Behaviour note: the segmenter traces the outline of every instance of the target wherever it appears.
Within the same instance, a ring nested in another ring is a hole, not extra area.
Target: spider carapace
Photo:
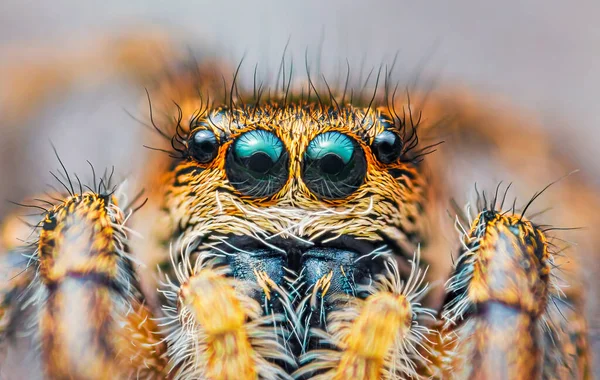
[[[283,88],[255,86],[246,92],[241,84],[222,85],[221,77],[195,65],[194,70],[171,75],[148,91],[151,113],[148,123],[168,144],[157,143],[155,155],[148,161],[147,204],[134,213],[119,188],[110,186],[108,178],[94,179],[86,186],[64,171],[65,192],[34,204],[44,210],[28,244],[11,244],[4,238],[3,266],[10,269],[0,293],[0,319],[5,346],[16,332],[28,332],[46,378],[318,379],[491,378],[514,379],[553,378],[585,378],[590,375],[586,330],[579,285],[563,291],[556,279],[560,248],[546,226],[532,222],[527,213],[530,202],[520,207],[507,198],[509,184],[478,194],[477,205],[456,217],[448,218],[449,202],[458,187],[449,167],[453,157],[469,151],[468,141],[508,164],[515,153],[498,142],[516,130],[505,118],[477,108],[463,94],[410,102],[387,76],[372,90],[331,89],[328,83],[293,86],[283,71]],[[517,149],[532,136],[524,132],[511,136]],[[9,235],[14,221],[8,217],[3,236]],[[459,237],[443,232],[454,223]],[[526,178],[526,169],[518,166],[515,171]],[[555,160],[539,151],[539,160]]]

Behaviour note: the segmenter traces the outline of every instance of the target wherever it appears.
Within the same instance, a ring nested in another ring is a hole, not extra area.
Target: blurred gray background
[[[518,0],[496,1],[459,0],[451,1],[317,1],[213,1],[107,0],[100,2],[65,0],[42,1],[0,0],[0,103],[16,89],[8,85],[14,68],[33,64],[42,67],[49,60],[69,61],[71,52],[83,51],[90,48],[94,40],[156,25],[182,37],[194,46],[204,46],[235,62],[246,54],[244,72],[248,78],[256,62],[263,75],[277,69],[286,41],[290,40],[288,51],[302,72],[305,48],[314,59],[320,49],[322,70],[336,75],[348,59],[353,68],[362,65],[368,69],[398,54],[397,75],[410,81],[419,78],[435,79],[436,83],[466,86],[482,93],[498,95],[524,112],[537,116],[588,177],[600,186],[600,161],[597,152],[600,145],[600,116],[596,104],[600,99],[600,3],[596,1]],[[140,88],[125,84],[117,77],[101,83],[81,83],[64,97],[51,98],[43,107],[30,110],[31,119],[16,127],[0,129],[0,216],[13,208],[4,199],[18,200],[26,194],[43,190],[45,184],[53,181],[48,171],[59,167],[48,141],[53,141],[71,171],[88,173],[86,159],[101,167],[115,165],[120,179],[144,165],[140,136],[143,130],[123,109],[137,113]]]
[[[289,51],[301,72],[305,48],[315,57],[322,39],[321,65],[326,73],[345,69],[346,57],[355,69],[362,65],[368,69],[398,54],[397,73],[406,78],[434,78],[439,83],[455,83],[500,96],[519,107],[538,116],[590,177],[598,178],[600,163],[596,153],[600,142],[600,117],[595,103],[600,99],[600,3],[592,1],[572,1],[544,0],[483,2],[474,0],[437,1],[234,1],[116,1],[91,2],[67,0],[39,1],[3,0],[0,4],[0,65],[43,64],[49,57],[69,60],[68,52],[90,48],[91,42],[103,36],[130,32],[139,27],[157,25],[177,33],[194,45],[208,45],[235,63],[246,53],[245,68],[248,74],[258,62],[261,73],[276,70],[286,41],[290,39]],[[52,140],[73,171],[87,172],[86,158],[98,166],[116,165],[120,174],[125,175],[143,163],[136,153],[141,145],[137,140],[141,129],[122,109],[136,111],[140,88],[131,88],[114,79],[100,86],[83,84],[66,99],[51,101],[28,123],[26,132],[7,131],[0,134],[0,170],[12,170],[17,167],[24,176],[1,175],[0,199],[13,198],[40,188],[52,178],[46,172],[58,166],[48,142]],[[0,69],[0,98],[16,89],[3,87]],[[0,215],[8,208],[4,201],[0,206]]]

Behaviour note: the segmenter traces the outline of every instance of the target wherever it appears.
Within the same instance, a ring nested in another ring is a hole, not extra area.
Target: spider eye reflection
[[[219,145],[216,136],[211,130],[197,130],[188,142],[188,150],[190,155],[198,162],[206,164],[213,160],[217,156]]]
[[[403,147],[401,139],[397,134],[388,130],[377,135],[374,140],[372,146],[372,151],[379,161],[385,164],[389,164],[395,162],[399,158],[402,153],[402,149]]]
[[[339,132],[326,132],[315,137],[308,145],[304,158],[303,180],[311,190],[320,197],[333,199],[342,198],[351,194],[362,184],[366,173],[366,160],[362,149],[356,140]]]
[[[288,174],[288,155],[281,140],[272,133],[264,130],[254,130],[243,134],[236,139],[228,151],[226,161],[226,173],[230,183],[239,191],[246,195],[258,197],[271,196],[281,189],[287,180]]]

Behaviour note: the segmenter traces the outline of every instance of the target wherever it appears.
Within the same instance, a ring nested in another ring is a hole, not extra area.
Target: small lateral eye
[[[188,149],[191,156],[197,161],[204,164],[208,163],[214,159],[218,153],[219,145],[215,134],[209,130],[199,130],[194,132],[188,143]]]
[[[372,150],[376,157],[379,161],[385,164],[389,164],[395,162],[400,156],[402,152],[402,142],[399,136],[395,133],[391,131],[387,130],[377,135],[374,140],[372,146]]]

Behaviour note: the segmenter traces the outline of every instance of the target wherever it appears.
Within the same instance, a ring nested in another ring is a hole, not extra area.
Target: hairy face
[[[298,293],[301,299],[321,297],[325,308],[332,305],[336,294],[358,295],[358,285],[371,282],[373,277],[383,270],[380,259],[387,257],[411,257],[423,229],[424,183],[417,166],[409,151],[415,144],[414,130],[407,131],[402,121],[377,108],[334,107],[327,109],[311,104],[290,104],[283,106],[274,103],[260,107],[216,108],[195,117],[177,135],[183,157],[170,172],[166,208],[181,249],[190,254],[210,255],[223,258],[230,267],[234,277],[257,283],[265,276],[291,293]]]

